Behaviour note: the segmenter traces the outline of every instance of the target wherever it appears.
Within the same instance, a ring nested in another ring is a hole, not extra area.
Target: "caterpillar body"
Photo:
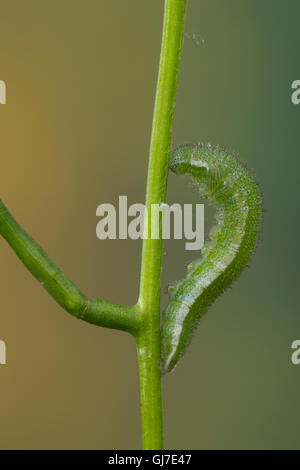
[[[169,287],[170,302],[163,314],[161,341],[162,367],[163,372],[168,372],[172,370],[184,353],[187,346],[190,341],[192,333],[200,318],[220,294],[225,291],[242,272],[254,251],[257,241],[261,222],[262,204],[261,193],[254,179],[235,157],[217,147],[199,144],[187,144],[176,149],[171,156],[170,169],[177,174],[189,174],[198,182],[201,193],[207,195],[208,200],[217,206],[217,223],[210,232],[209,241],[203,248],[200,259],[192,262],[188,267],[188,273],[185,279]]]

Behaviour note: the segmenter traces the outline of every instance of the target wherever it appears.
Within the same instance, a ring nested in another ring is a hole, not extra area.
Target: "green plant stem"
[[[138,305],[142,319],[142,327],[136,336],[140,373],[140,378],[142,417],[143,448],[158,450],[163,448],[162,404],[161,387],[160,356],[160,302],[162,253],[161,220],[160,222],[159,233],[159,239],[144,238],[143,245],[140,290]],[[166,199],[168,172],[174,114],[181,54],[186,4],[186,0],[166,0],[165,5],[162,44],[158,79],[154,110],[148,173],[146,199],[146,205],[148,212],[148,227],[151,228],[151,205],[164,203]]]
[[[37,243],[23,230],[0,199],[0,233],[8,243],[25,266],[51,296],[68,312],[76,317],[99,326],[118,329],[131,333],[136,339],[140,372],[140,381],[142,414],[143,448],[158,450],[163,448],[160,353],[160,301],[162,254],[161,220],[158,227],[151,226],[151,208],[153,204],[160,204],[165,202],[174,113],[181,53],[186,4],[186,0],[165,0],[165,7],[162,44],[151,139],[146,199],[149,229],[159,230],[159,239],[144,238],[143,247],[139,300],[135,306],[129,307],[97,299],[89,299],[75,286]]]

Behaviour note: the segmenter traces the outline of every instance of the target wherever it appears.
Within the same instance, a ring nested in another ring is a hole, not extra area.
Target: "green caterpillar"
[[[185,279],[168,288],[170,301],[163,314],[162,333],[162,366],[163,372],[169,372],[174,368],[184,353],[199,319],[220,294],[224,292],[241,273],[246,266],[256,246],[262,217],[262,198],[258,187],[253,178],[235,157],[217,147],[199,144],[188,144],[178,148],[171,154],[170,169],[177,174],[189,174],[199,183],[200,189],[218,209],[217,218],[217,223],[210,233],[210,240],[203,248],[201,258],[191,263],[188,267],[188,273]]]

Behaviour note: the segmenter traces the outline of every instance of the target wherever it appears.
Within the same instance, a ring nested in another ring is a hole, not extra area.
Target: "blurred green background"
[[[264,193],[265,217],[261,242],[251,266],[229,292],[224,295],[201,321],[187,354],[176,370],[163,381],[166,448],[300,449],[300,368],[291,364],[291,342],[300,338],[300,320],[298,294],[298,270],[299,125],[300,108],[291,104],[291,82],[299,78],[300,0],[189,0],[174,132],[174,145],[201,140],[220,144],[239,153],[241,158],[255,173]],[[128,195],[129,204],[144,201],[150,131],[161,35],[163,0],[0,0],[0,79],[7,83],[7,105],[0,107],[1,197],[16,218],[85,293],[121,303],[132,304],[137,299],[141,243],[134,241],[101,241],[96,238],[96,206],[106,202],[117,204],[119,195]],[[141,447],[141,435],[137,363],[134,341],[124,333],[103,329],[78,321],[64,312],[28,273],[4,241],[0,239],[1,281],[0,339],[6,341],[8,365],[0,367],[0,445],[2,449],[29,448],[122,449]],[[165,244],[163,284],[183,277],[185,264],[196,254],[184,251],[184,241],[170,241]],[[186,179],[170,176],[169,202],[198,202],[198,197]],[[213,222],[213,214],[209,208],[206,213],[206,230]]]

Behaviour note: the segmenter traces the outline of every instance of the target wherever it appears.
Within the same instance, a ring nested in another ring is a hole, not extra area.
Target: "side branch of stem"
[[[0,233],[8,243],[25,266],[44,288],[56,301],[61,306],[68,312],[76,317],[99,326],[127,331],[133,334],[137,334],[141,320],[136,307],[124,306],[98,299],[88,299],[63,272],[53,261],[41,247],[23,230],[8,210],[2,201],[0,201]]]

